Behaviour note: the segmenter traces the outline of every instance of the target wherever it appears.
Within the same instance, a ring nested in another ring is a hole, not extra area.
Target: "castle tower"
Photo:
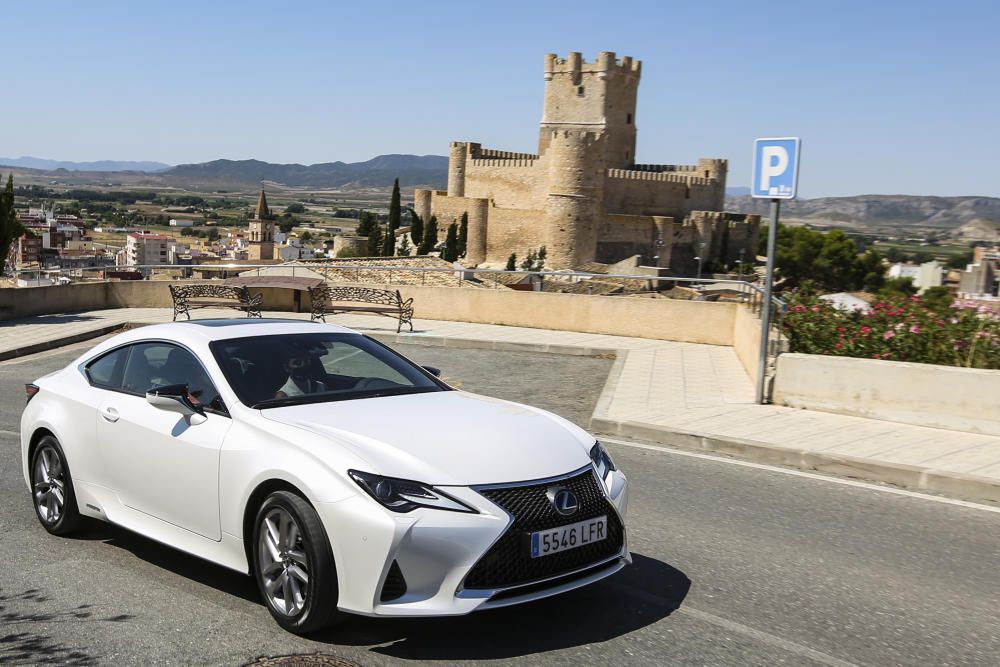
[[[544,220],[548,267],[555,269],[573,268],[595,260],[598,228],[605,216],[604,201],[604,190],[606,166],[607,134],[597,129],[563,128],[549,130],[549,134],[545,139],[548,164],[547,185]]]
[[[248,256],[250,260],[274,260],[274,241],[275,219],[268,207],[263,187],[259,196],[255,215],[249,225],[249,243]]]
[[[625,56],[619,62],[614,52],[601,52],[595,62],[589,63],[583,60],[580,53],[572,52],[564,60],[551,53],[545,57],[544,75],[545,81],[544,110],[540,125],[539,154],[546,153],[553,130],[603,131],[607,134],[605,163],[608,168],[627,168],[635,162],[637,93],[641,71],[641,62]]]

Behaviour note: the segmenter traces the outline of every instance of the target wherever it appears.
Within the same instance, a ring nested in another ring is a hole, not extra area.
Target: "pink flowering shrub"
[[[1000,369],[1000,316],[997,312],[970,302],[957,302],[950,307],[930,307],[918,297],[896,297],[875,303],[869,313],[841,311],[829,303],[810,296],[792,295],[782,325],[793,352],[903,361],[977,368]]]

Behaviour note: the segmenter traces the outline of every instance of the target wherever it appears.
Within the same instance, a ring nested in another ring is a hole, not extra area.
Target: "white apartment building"
[[[126,263],[130,265],[171,264],[171,247],[176,245],[175,239],[161,234],[149,233],[129,233],[127,238],[125,250]]]

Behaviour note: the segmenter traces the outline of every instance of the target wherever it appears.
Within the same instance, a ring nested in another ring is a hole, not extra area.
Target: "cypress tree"
[[[13,177],[10,173],[4,190],[0,195],[0,254],[0,269],[7,257],[12,243],[26,231],[23,226],[17,219],[15,208],[15,203],[13,181]]]
[[[445,247],[442,254],[442,258],[452,263],[458,259],[458,223],[452,223],[448,228],[446,236]]]
[[[432,215],[426,226],[418,252],[421,255],[426,255],[433,251],[437,244],[437,217]]]
[[[423,239],[423,230],[424,226],[422,220],[415,210],[411,209],[411,221],[410,236],[415,246],[420,247]]]
[[[359,221],[357,226],[356,233],[359,236],[368,236],[371,234],[372,226],[372,215],[367,211],[361,210],[359,217]]]
[[[468,215],[465,211],[462,215],[458,231],[457,242],[457,253],[458,257],[464,257],[467,253],[468,229]]]
[[[376,222],[371,225],[371,229],[368,235],[367,255],[371,257],[379,256],[382,248],[382,233],[381,226]]]
[[[517,257],[516,253],[512,253],[508,258],[505,269],[507,271],[512,271],[516,270],[516,265]]]
[[[382,256],[395,256],[395,231],[399,228],[401,220],[401,210],[399,181],[397,177],[394,182],[389,210],[388,227],[382,251]]]

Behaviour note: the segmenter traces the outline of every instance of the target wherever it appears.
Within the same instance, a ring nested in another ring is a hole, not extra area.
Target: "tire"
[[[30,470],[32,500],[36,515],[42,525],[49,533],[60,536],[70,535],[78,530],[84,522],[84,517],[79,513],[69,467],[58,440],[50,435],[45,435],[38,443],[33,453]]]
[[[261,506],[254,521],[253,544],[253,572],[262,598],[277,623],[287,631],[302,635],[325,628],[340,620],[344,614],[337,609],[338,593],[337,575],[331,548],[326,532],[314,508],[300,496],[287,491],[277,491],[268,496]]]

